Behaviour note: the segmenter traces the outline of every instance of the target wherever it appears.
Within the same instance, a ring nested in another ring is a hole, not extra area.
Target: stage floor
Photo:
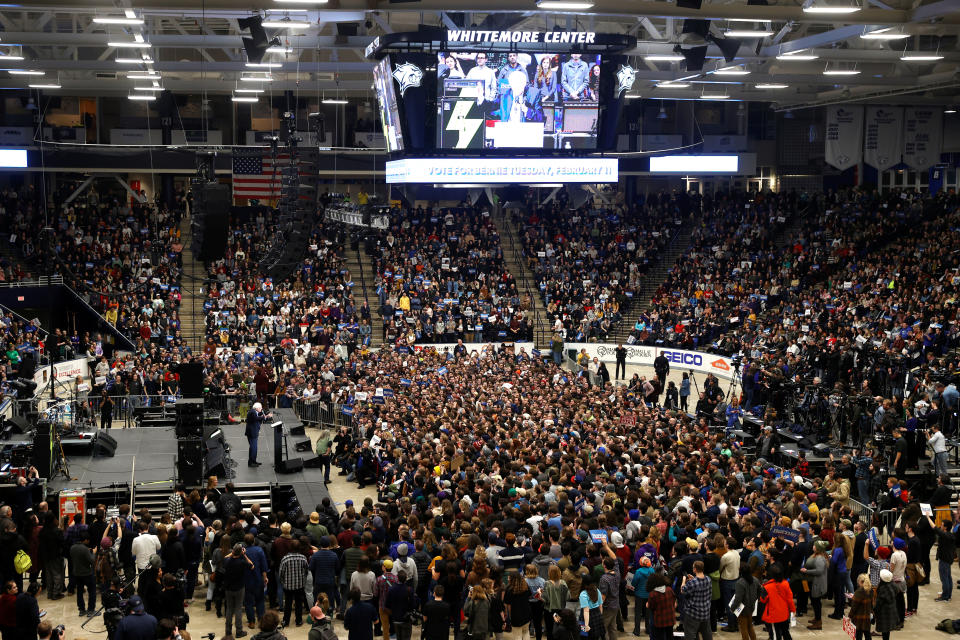
[[[70,480],[59,475],[48,482],[49,491],[102,487],[115,483],[144,483],[176,481],[177,442],[173,428],[145,428],[111,429],[108,433],[118,442],[114,457],[97,457],[67,453]],[[263,464],[259,467],[247,467],[249,447],[244,433],[245,424],[221,424],[233,464],[229,469],[230,478],[220,478],[221,482],[276,484],[293,486],[304,511],[309,513],[322,498],[329,495],[323,482],[323,471],[318,468],[305,468],[296,473],[278,474],[274,467],[274,445],[273,431],[266,425],[261,429],[257,460]],[[308,459],[314,457],[313,452],[294,452],[295,441],[303,440],[305,436],[288,436],[288,457]],[[290,409],[280,409],[273,413],[287,425],[301,424]]]

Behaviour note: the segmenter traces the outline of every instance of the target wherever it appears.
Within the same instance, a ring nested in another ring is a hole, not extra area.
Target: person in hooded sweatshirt
[[[286,636],[280,631],[280,614],[274,610],[267,610],[264,614],[259,623],[259,632],[250,640],[287,640]]]

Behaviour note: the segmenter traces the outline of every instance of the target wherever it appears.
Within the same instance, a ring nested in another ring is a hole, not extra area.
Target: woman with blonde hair
[[[874,604],[874,596],[872,584],[868,574],[861,574],[857,580],[858,589],[854,593],[850,606],[849,616],[856,629],[856,640],[871,640],[871,620]]]
[[[529,590],[529,601],[531,616],[531,623],[535,634],[536,640],[542,640],[543,634],[543,621],[544,611],[543,594],[545,583],[544,579],[539,575],[539,571],[535,564],[526,564],[525,571],[525,581]]]
[[[489,634],[490,602],[488,598],[486,589],[482,582],[473,586],[469,589],[463,609],[467,627],[467,635],[475,640],[486,640]]]
[[[554,616],[566,607],[569,596],[569,587],[562,578],[562,573],[558,565],[550,564],[548,571],[548,579],[544,585],[543,594],[544,619],[547,637],[552,640],[554,636]]]

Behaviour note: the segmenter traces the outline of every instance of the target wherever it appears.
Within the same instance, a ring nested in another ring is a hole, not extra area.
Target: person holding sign
[[[729,603],[731,611],[736,618],[741,636],[741,640],[757,640],[753,620],[759,598],[760,581],[756,578],[760,571],[761,564],[755,560],[748,563],[741,564],[739,577],[736,584],[734,596]]]

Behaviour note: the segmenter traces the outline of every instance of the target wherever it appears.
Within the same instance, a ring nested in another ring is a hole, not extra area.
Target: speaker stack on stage
[[[202,399],[181,398],[175,404],[176,420],[176,436],[178,441],[177,456],[177,476],[178,482],[189,487],[198,486],[202,484],[204,477],[205,450],[204,441],[204,415]]]
[[[203,399],[182,398],[177,401],[175,406],[177,423],[176,432],[178,438],[183,438],[187,437],[196,438],[203,438],[203,434],[204,414]]]

